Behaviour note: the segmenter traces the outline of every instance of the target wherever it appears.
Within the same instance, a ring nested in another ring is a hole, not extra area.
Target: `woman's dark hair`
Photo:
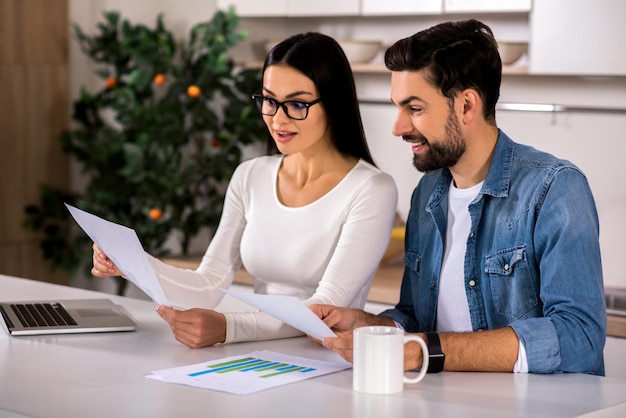
[[[263,72],[272,65],[281,64],[291,67],[299,71],[313,81],[317,88],[321,102],[325,109],[333,144],[342,153],[353,156],[374,164],[366,141],[356,93],[355,83],[350,65],[343,50],[336,40],[324,34],[313,32],[309,32],[291,36],[278,44],[269,51],[264,63]],[[267,146],[269,154],[280,153],[268,132],[268,141]]]
[[[428,72],[429,80],[445,97],[452,99],[464,89],[471,88],[477,91],[483,102],[483,115],[488,122],[495,125],[495,107],[499,97],[502,74],[502,65],[496,41],[490,28],[477,20],[471,19],[466,21],[442,23],[398,41],[385,52],[385,66],[392,71],[416,71],[424,69]]]

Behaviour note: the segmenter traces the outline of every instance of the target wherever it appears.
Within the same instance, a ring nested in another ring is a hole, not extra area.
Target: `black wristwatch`
[[[443,371],[444,367],[445,358],[445,354],[442,352],[439,335],[433,332],[426,332],[425,335],[427,339],[427,344],[429,351],[429,363],[427,373],[437,373]]]

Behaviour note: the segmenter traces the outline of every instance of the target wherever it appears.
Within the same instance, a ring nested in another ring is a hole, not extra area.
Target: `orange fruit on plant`
[[[200,96],[202,92],[201,93],[201,89],[198,86],[194,85],[190,85],[187,89],[187,93],[189,97],[196,98]]]
[[[156,85],[161,85],[165,83],[166,78],[165,74],[160,73],[155,75],[154,80],[153,80]]]
[[[117,87],[117,79],[114,77],[107,77],[105,80],[105,86],[108,88],[114,88],[116,85]]]
[[[151,208],[149,212],[149,218],[155,221],[160,220],[163,215],[163,213],[161,209],[157,208]]]

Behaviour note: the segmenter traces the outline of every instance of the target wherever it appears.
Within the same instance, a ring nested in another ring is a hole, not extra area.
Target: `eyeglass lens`
[[[279,106],[283,108],[288,117],[298,120],[305,119],[308,115],[308,107],[306,103],[298,101],[291,101],[279,102],[271,98],[260,96],[255,96],[254,99],[258,109],[263,115],[272,116],[276,114]]]

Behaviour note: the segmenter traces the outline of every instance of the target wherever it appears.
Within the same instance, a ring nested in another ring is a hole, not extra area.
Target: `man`
[[[392,132],[411,145],[416,169],[425,173],[414,191],[406,227],[404,271],[399,304],[377,316],[362,311],[317,304],[310,308],[338,333],[338,338],[326,338],[324,345],[352,361],[352,329],[367,325],[396,325],[426,338],[431,352],[429,370],[553,373],[558,372],[579,372],[603,375],[606,319],[599,241],[599,222],[592,194],[584,174],[574,164],[514,142],[496,126],[495,106],[499,96],[502,65],[491,29],[477,20],[441,24],[394,43],[385,53],[385,64],[391,71],[391,99],[399,111]],[[405,370],[421,367],[422,354],[418,343],[405,345]]]

